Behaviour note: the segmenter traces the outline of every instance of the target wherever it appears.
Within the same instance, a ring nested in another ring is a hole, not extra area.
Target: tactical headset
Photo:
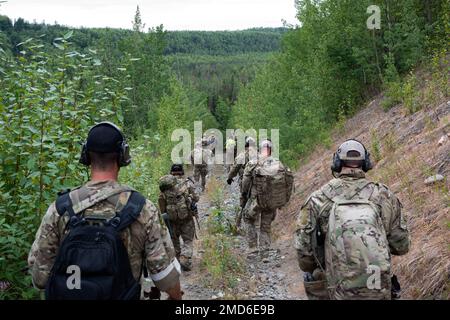
[[[92,127],[89,131],[88,136],[91,131],[95,128],[101,125],[108,125],[114,129],[118,132],[122,139],[120,143],[118,152],[119,154],[118,159],[118,163],[119,167],[123,167],[128,166],[131,162],[131,157],[129,151],[129,146],[121,130],[114,124],[108,121],[104,121],[97,124]],[[80,158],[79,162],[84,165],[88,166],[91,164],[91,160],[89,156],[89,151],[87,148],[87,138],[83,144]]]
[[[364,159],[363,161],[362,159],[362,171],[367,172],[373,168],[370,158],[370,154],[366,148],[363,143],[355,139],[349,139],[343,142],[344,143],[348,141],[355,141],[359,143],[363,146],[365,152]],[[335,152],[333,156],[333,162],[332,160],[331,170],[334,172],[340,173],[342,170],[343,164],[343,160],[341,160],[338,154],[338,152]]]

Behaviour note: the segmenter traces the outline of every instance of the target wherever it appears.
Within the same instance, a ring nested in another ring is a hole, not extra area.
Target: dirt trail
[[[236,235],[233,244],[236,253],[245,258],[245,274],[238,279],[239,283],[235,289],[235,296],[231,297],[223,292],[209,288],[205,282],[205,278],[201,268],[201,261],[203,252],[200,247],[200,239],[195,241],[193,265],[193,270],[182,275],[182,287],[185,292],[184,299],[204,299],[239,298],[237,299],[267,300],[306,299],[302,283],[302,273],[298,267],[292,243],[291,236],[287,235],[280,237],[276,236],[271,249],[263,255],[249,252],[246,240],[243,235]],[[229,221],[234,221],[235,210],[239,205],[239,187],[235,181],[231,186],[226,185],[225,169],[221,166],[216,166],[208,178],[208,183],[214,178],[223,190],[223,210]],[[199,233],[199,239],[205,235],[205,221],[213,208],[207,193],[202,193],[198,204],[200,222],[202,229]]]

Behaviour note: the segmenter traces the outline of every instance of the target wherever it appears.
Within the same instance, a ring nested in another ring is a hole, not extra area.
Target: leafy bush
[[[403,85],[402,92],[402,98],[403,104],[407,111],[411,114],[415,113],[416,112],[421,109],[421,107],[418,94],[417,85],[415,76],[411,74],[408,78]]]
[[[72,31],[53,42],[58,54],[49,55],[40,41],[29,39],[19,45],[21,54],[15,59],[5,54],[0,54],[0,89],[0,218],[0,280],[11,282],[12,288],[2,294],[4,299],[36,297],[36,292],[31,287],[30,278],[27,274],[27,256],[37,228],[46,209],[54,199],[58,191],[81,184],[88,176],[78,163],[79,145],[82,138],[92,124],[101,119],[120,123],[121,113],[120,105],[126,98],[124,89],[118,80],[99,74],[99,62],[95,55],[82,54],[71,50]]]
[[[232,244],[232,239],[222,234],[217,234],[206,237],[203,241],[203,247],[205,252],[202,256],[201,266],[209,274],[209,285],[217,289],[234,288],[237,284],[237,277],[245,271],[244,261],[242,259],[237,253],[233,251]]]
[[[370,133],[371,141],[371,153],[373,157],[373,159],[377,162],[381,160],[382,158],[381,150],[381,146],[379,138],[375,130],[372,129]]]

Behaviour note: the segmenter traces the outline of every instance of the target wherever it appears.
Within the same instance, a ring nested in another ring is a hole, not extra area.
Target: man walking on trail
[[[305,273],[305,291],[310,299],[390,299],[399,293],[399,285],[391,269],[391,254],[404,255],[409,251],[410,241],[406,223],[401,211],[402,206],[399,200],[385,185],[367,180],[364,174],[371,169],[370,155],[362,143],[352,139],[342,143],[334,155],[331,169],[335,178],[313,193],[301,208],[295,234],[295,248],[297,249],[299,266]]]
[[[194,166],[194,177],[197,184],[201,180],[201,190],[204,191],[206,184],[206,177],[208,173],[208,166],[211,162],[213,157],[211,150],[207,147],[209,142],[205,139],[202,139],[200,144],[197,144],[191,154],[191,162]]]
[[[80,162],[91,169],[91,181],[76,189],[60,193],[55,203],[51,204],[42,221],[31,249],[28,260],[34,285],[40,289],[46,289],[46,299],[139,299],[141,292],[140,282],[143,271],[147,271],[157,288],[168,293],[170,299],[181,299],[180,277],[180,266],[175,256],[174,249],[165,226],[161,226],[159,210],[152,203],[130,187],[118,183],[119,168],[130,164],[129,147],[120,129],[112,123],[102,122],[91,128],[86,141],[83,145]]]
[[[237,143],[235,135],[233,133],[233,135],[229,137],[226,141],[225,148],[226,152],[225,157],[225,164],[226,172],[229,173],[237,155]]]
[[[198,221],[197,203],[200,197],[196,194],[193,181],[189,178],[184,178],[184,170],[181,164],[172,164],[170,175],[165,176],[160,179],[160,186],[159,207],[170,227],[171,238],[175,248],[176,255],[180,262],[181,268],[185,271],[190,271],[192,268],[193,242],[195,234],[195,224],[194,217]],[[183,246],[180,245],[180,236],[183,242]]]
[[[271,140],[263,140],[260,145],[260,153],[258,159],[251,159],[247,164],[244,171],[242,183],[242,196],[249,199],[246,202],[243,213],[244,220],[248,226],[247,235],[249,250],[254,249],[258,247],[258,235],[256,229],[256,223],[260,218],[259,243],[259,249],[264,250],[270,248],[271,240],[271,223],[275,218],[277,209],[285,205],[289,200],[292,191],[293,181],[293,176],[289,169],[282,164],[281,161],[272,157],[272,150],[273,146]]]
[[[242,183],[244,172],[245,167],[249,161],[251,157],[256,158],[256,148],[255,143],[256,143],[254,139],[250,137],[246,137],[245,142],[245,150],[238,155],[235,159],[235,161],[230,170],[227,178],[227,182],[230,186],[235,177],[239,176],[240,203],[241,211],[248,199],[249,194],[243,192]],[[237,218],[237,226],[239,227],[241,223],[242,218],[240,214]],[[250,155],[250,153],[254,153],[254,155]]]

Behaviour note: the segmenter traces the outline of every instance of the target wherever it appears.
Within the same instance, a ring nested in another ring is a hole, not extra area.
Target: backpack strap
[[[63,216],[66,212],[68,213],[70,218],[74,217],[76,215],[73,209],[73,205],[72,201],[70,197],[70,189],[58,193],[58,197],[55,203],[55,205],[57,212],[60,216]]]
[[[348,189],[346,190],[345,194],[345,198],[347,199],[351,199],[355,197],[359,192],[368,186],[369,185],[374,183],[370,181],[363,181],[365,182],[356,183]],[[335,198],[338,198],[332,192],[334,185],[332,185],[328,184],[327,187],[322,189],[322,193],[331,201],[333,202]],[[333,180],[336,181],[337,179]]]
[[[139,216],[146,202],[145,197],[138,192],[132,191],[127,203],[117,216],[111,220],[111,224],[116,230],[120,232],[126,228],[135,221]]]
[[[97,192],[93,195],[89,195],[89,192],[83,192],[83,188],[81,188],[78,195],[74,199],[75,203],[73,205],[75,214],[77,214],[91,207],[100,202],[108,199],[113,196],[126,192],[135,191],[127,186],[121,186],[119,188],[108,186],[109,187],[101,188],[101,192]]]

